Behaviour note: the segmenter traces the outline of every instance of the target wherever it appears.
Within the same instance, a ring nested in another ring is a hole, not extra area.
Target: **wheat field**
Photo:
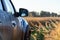
[[[29,40],[60,40],[60,18],[58,17],[24,17],[28,22],[31,28],[31,39]]]

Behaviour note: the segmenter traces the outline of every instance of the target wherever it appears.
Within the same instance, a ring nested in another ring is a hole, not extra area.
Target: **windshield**
[[[10,13],[14,14],[14,10],[12,5],[11,4],[9,0],[4,0],[4,2],[5,10]]]
[[[1,5],[1,0],[0,1],[0,10],[3,10],[2,3]]]

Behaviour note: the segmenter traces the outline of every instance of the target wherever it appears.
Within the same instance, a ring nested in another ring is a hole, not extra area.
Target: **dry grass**
[[[46,18],[42,17],[41,18],[37,17],[25,17],[25,18],[28,22],[31,28],[32,34],[31,34],[34,39],[35,40],[40,40],[39,37],[37,39],[37,35],[38,36],[42,36],[38,34],[41,33],[44,35],[44,40],[60,40],[60,18],[58,17],[44,17]],[[42,28],[42,32],[41,30]]]

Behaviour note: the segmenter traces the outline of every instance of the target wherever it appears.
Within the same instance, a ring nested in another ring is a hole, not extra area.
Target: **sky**
[[[60,14],[60,0],[12,0],[13,3],[17,11],[19,11],[19,8],[25,8],[29,10],[30,11],[35,11],[39,12],[43,10],[44,11],[54,12]]]

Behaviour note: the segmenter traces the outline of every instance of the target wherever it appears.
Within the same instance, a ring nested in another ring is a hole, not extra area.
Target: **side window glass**
[[[0,1],[0,10],[3,10],[2,3],[1,5],[1,0]]]

